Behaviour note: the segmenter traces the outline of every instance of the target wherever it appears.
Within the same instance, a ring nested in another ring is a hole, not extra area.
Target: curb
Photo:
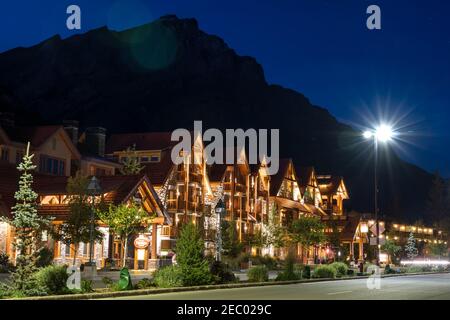
[[[302,280],[282,281],[261,282],[253,283],[235,283],[231,284],[209,285],[186,287],[165,288],[155,289],[143,289],[126,291],[108,292],[104,292],[84,294],[60,295],[34,297],[7,299],[4,300],[87,300],[107,298],[124,297],[146,295],[167,293],[193,291],[197,291],[223,289],[228,289],[250,287],[256,287],[282,285],[298,284],[324,282],[335,281],[341,281],[361,279],[366,279],[371,276],[352,276],[354,277],[340,278],[331,278],[309,279]],[[449,271],[445,272],[432,272],[414,273],[394,274],[380,275],[381,278],[399,277],[406,276],[415,276],[437,274],[449,274]]]

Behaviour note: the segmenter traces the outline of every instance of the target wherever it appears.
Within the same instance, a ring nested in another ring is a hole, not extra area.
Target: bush
[[[81,284],[80,285],[82,294],[83,293],[89,293],[94,292],[93,286],[93,282],[90,280],[81,280]]]
[[[268,256],[270,255],[267,255],[263,256],[254,256],[249,259],[252,261],[252,265],[264,265],[270,270],[274,270],[277,266],[277,260],[272,257]]]
[[[310,279],[311,277],[311,266],[307,265],[306,265],[303,267],[302,278],[306,279]]]
[[[346,264],[342,262],[333,262],[333,263],[329,265],[334,268],[335,268],[338,277],[346,276],[347,274],[348,268]]]
[[[114,286],[114,282],[111,278],[107,277],[103,277],[102,279],[102,283],[107,287],[105,288],[112,288]]]
[[[144,289],[148,288],[153,287],[155,286],[154,282],[150,279],[146,278],[142,278],[144,279],[139,280],[135,286],[136,289]]]
[[[422,266],[409,266],[408,268],[407,266],[406,272],[409,273],[419,273],[424,272],[424,267]]]
[[[41,269],[35,274],[35,276],[39,289],[51,295],[54,294],[63,294],[69,292],[69,290],[66,285],[68,275],[66,270],[66,266],[51,265]]]
[[[248,275],[248,281],[253,282],[264,282],[268,281],[268,271],[266,266],[264,265],[259,265],[261,266],[257,266],[250,268],[247,275]]]
[[[217,284],[220,284],[232,282],[236,282],[238,280],[235,276],[233,272],[230,271],[227,265],[222,262],[217,261],[213,261],[210,267],[210,271],[213,276],[213,282]]]
[[[4,252],[0,252],[0,273],[8,273],[8,272],[13,270],[14,268],[14,267],[10,261],[9,259],[9,255]]]
[[[183,279],[181,270],[179,266],[170,266],[164,267],[156,271],[154,275],[154,282],[157,287],[166,288],[175,287],[179,287],[183,286]]]
[[[49,266],[53,263],[53,252],[48,247],[44,247],[39,250],[38,257],[36,263],[37,267],[43,268]]]
[[[335,278],[337,274],[337,272],[335,268],[329,265],[323,265],[319,266],[314,270],[313,277],[316,278]]]
[[[282,281],[297,280],[301,279],[301,273],[295,272],[298,270],[294,270],[294,264],[295,260],[292,255],[288,255],[285,262],[285,267],[284,271],[278,274],[276,278],[276,281]]]

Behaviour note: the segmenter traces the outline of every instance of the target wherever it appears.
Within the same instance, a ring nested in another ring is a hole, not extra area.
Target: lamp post
[[[391,127],[385,124],[381,125],[373,131],[365,131],[363,135],[366,139],[373,139],[374,149],[374,209],[376,229],[376,265],[379,266],[380,262],[380,243],[379,241],[380,237],[379,231],[378,208],[378,179],[377,175],[378,159],[378,141],[386,143],[392,138],[393,132]]]
[[[94,224],[95,217],[94,213],[95,209],[95,196],[101,195],[100,194],[102,189],[101,188],[99,184],[98,180],[94,175],[91,179],[87,188],[88,194],[90,194],[92,198],[92,204],[90,220],[90,240],[89,261],[89,266],[93,266],[93,261],[94,241]]]
[[[217,229],[216,250],[216,261],[221,261],[222,242],[221,225],[221,221],[222,217],[225,213],[226,212],[225,205],[222,199],[220,199],[217,204],[215,208],[216,217],[217,225]]]

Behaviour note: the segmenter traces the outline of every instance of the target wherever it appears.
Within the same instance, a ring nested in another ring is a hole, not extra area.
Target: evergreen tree
[[[181,231],[180,236],[176,244],[176,251],[177,263],[182,273],[183,285],[188,286],[208,284],[212,282],[212,276],[209,269],[209,264],[207,259],[205,259],[204,252],[204,242],[199,231],[196,228],[194,224],[189,223],[184,225]]]
[[[37,286],[34,274],[37,270],[38,247],[41,239],[42,231],[49,228],[51,224],[51,220],[38,216],[36,200],[38,194],[32,190],[33,177],[31,173],[36,167],[32,161],[34,155],[29,153],[30,144],[28,142],[26,153],[17,168],[21,173],[19,180],[19,189],[15,194],[16,204],[12,209],[13,219],[8,221],[15,230],[15,236],[13,244],[17,252],[16,263],[16,269],[12,274],[12,285],[14,289],[26,295],[36,294]]]
[[[239,242],[237,229],[236,228],[236,224],[225,220],[223,220],[221,224],[222,232],[221,231],[222,239],[222,248],[224,255],[231,257],[237,257],[241,253],[243,248],[243,244]]]
[[[135,148],[135,145],[131,146],[133,147],[128,147],[125,152],[126,152],[126,156],[122,162],[123,166],[120,171],[124,175],[135,175],[140,173],[144,167],[142,166],[141,165],[140,158]]]
[[[412,232],[410,232],[407,242],[405,246],[405,251],[408,258],[409,259],[411,260],[415,258],[418,254],[418,250],[416,246],[416,241]]]

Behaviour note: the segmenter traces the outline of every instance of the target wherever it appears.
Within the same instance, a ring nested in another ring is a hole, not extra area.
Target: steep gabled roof
[[[142,171],[142,173],[146,174],[153,185],[160,185],[164,184],[175,164],[172,162],[170,150],[165,150],[161,153],[160,162],[153,162],[144,164],[144,168]]]
[[[317,180],[321,194],[337,194],[341,185],[344,190],[344,197],[345,195],[348,199],[348,193],[345,186],[344,181],[342,176],[320,175],[321,176],[317,176]]]
[[[283,181],[285,177],[290,164],[292,164],[292,160],[290,158],[286,158],[284,159],[280,159],[279,162],[279,168],[278,172],[274,175],[271,175],[270,180],[270,195],[272,196],[276,196],[281,187]]]
[[[69,137],[64,129],[62,125],[50,125],[48,126],[20,127],[15,126],[13,127],[3,127],[3,131],[7,136],[10,141],[23,144],[30,142],[30,144],[33,149],[37,149],[41,146],[57,133],[61,134],[65,143],[74,156],[75,158],[79,159],[81,156],[78,150]]]
[[[171,222],[171,219],[165,210],[149,179],[144,173],[140,175],[124,176],[123,175],[98,177],[99,183],[102,189],[102,193],[106,194],[105,201],[110,203],[117,204],[125,202],[134,194],[139,186],[145,181],[151,195],[151,200],[155,209],[159,216],[164,216],[165,221]],[[7,213],[10,217],[10,209],[15,203],[14,194],[18,188],[18,183],[20,174],[12,164],[0,164],[0,193],[2,205],[7,208]],[[34,173],[34,182],[32,186],[33,190],[40,196],[49,195],[63,195],[67,194],[66,188],[67,188],[68,177],[62,176],[51,176]],[[47,215],[58,215],[58,218],[64,218],[68,213],[68,205],[53,206],[45,205],[39,208],[39,213]]]
[[[297,167],[296,170],[297,176],[299,181],[299,185],[302,190],[308,186],[310,182],[311,177],[314,172],[314,167],[310,166],[308,167]]]

